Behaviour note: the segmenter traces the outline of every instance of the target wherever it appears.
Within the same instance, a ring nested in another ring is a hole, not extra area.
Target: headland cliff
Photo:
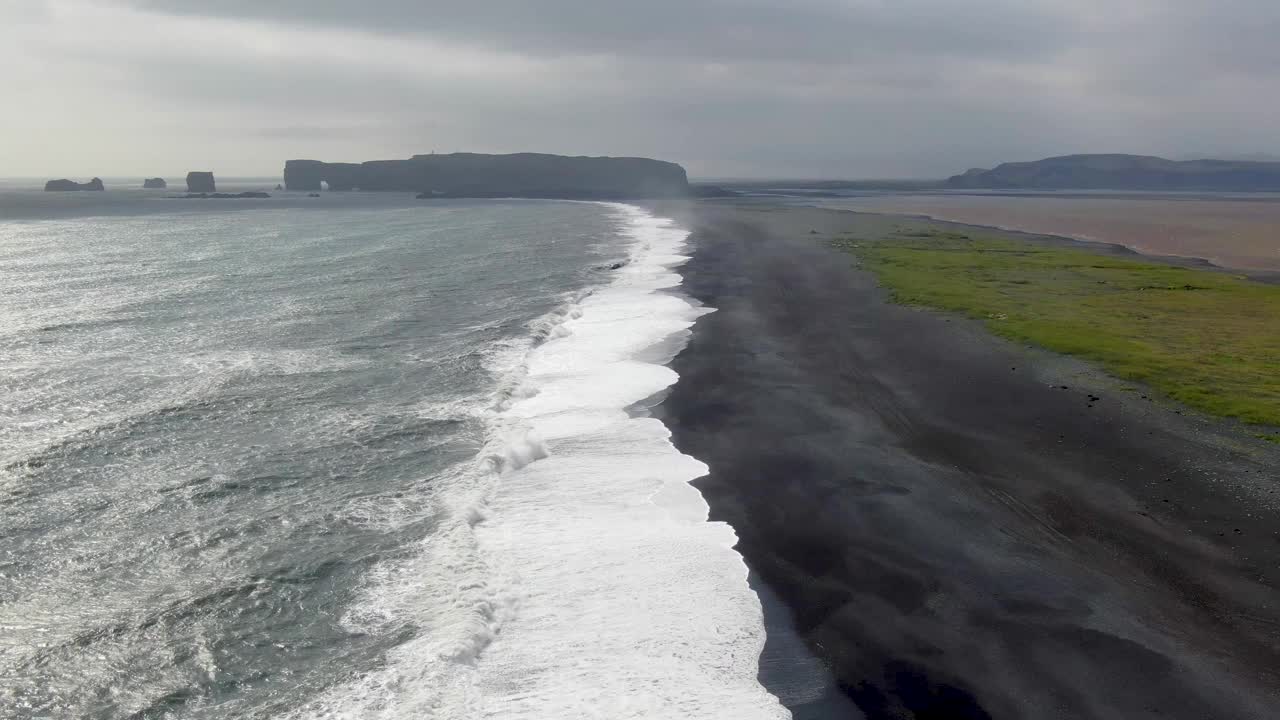
[[[508,197],[586,199],[610,199],[672,197],[687,195],[689,188],[686,172],[680,165],[646,158],[574,157],[532,153],[493,155],[469,153],[416,155],[406,160],[371,161],[360,163],[330,163],[312,160],[289,160],[284,169],[285,187],[291,191],[316,191],[327,185],[329,190],[400,191],[421,193],[426,197]]]

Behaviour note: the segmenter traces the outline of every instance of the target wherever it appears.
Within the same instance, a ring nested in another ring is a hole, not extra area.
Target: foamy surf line
[[[296,717],[570,719],[607,718],[775,720],[791,716],[756,678],[765,635],[760,599],[747,584],[747,570],[729,525],[708,521],[709,507],[690,482],[706,473],[708,467],[674,448],[667,428],[657,419],[631,417],[625,409],[675,384],[675,371],[642,359],[648,349],[686,336],[697,317],[708,312],[673,293],[689,232],[634,206],[610,204],[630,255],[610,282],[543,319],[535,330],[540,340],[515,359],[506,352],[500,402],[488,416],[490,441],[472,468],[457,468],[439,495],[437,532],[424,541],[416,558],[375,572],[366,602],[346,619],[350,629],[376,631],[411,625],[416,636],[390,653],[382,669],[328,692]]]
[[[690,481],[705,474],[707,467],[673,447],[668,429],[657,419],[629,417],[626,408],[674,384],[678,378],[670,368],[638,360],[643,351],[688,330],[705,310],[668,291],[682,282],[675,269],[689,258],[681,254],[690,233],[639,208],[613,205],[629,247],[629,259],[610,284],[584,299],[555,336],[529,353],[527,382],[534,394],[512,403],[505,413],[545,447],[547,456],[504,475],[476,535],[484,554],[506,568],[515,605],[500,632],[476,664],[482,718],[784,718],[790,715],[756,680],[765,636],[760,601],[748,585],[746,565],[733,548],[737,538],[727,524],[708,522],[708,506]]]

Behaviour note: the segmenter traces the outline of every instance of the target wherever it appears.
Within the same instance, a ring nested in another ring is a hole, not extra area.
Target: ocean
[[[648,411],[679,378],[667,367],[706,308],[679,294],[687,230],[644,209],[624,204],[536,201],[417,201],[401,194],[278,194],[269,200],[170,200],[163,192],[46,193],[0,188],[0,718],[786,718],[789,714],[756,680],[765,627],[730,526],[707,521],[708,507],[691,483],[707,466],[673,448],[667,428]]]

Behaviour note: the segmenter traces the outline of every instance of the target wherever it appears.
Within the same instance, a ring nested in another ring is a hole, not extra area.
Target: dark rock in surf
[[[188,193],[212,193],[216,192],[216,187],[214,175],[212,172],[193,171],[188,173],[186,180],[187,186]]]
[[[104,191],[104,186],[103,182],[100,178],[94,177],[89,182],[81,184],[68,179],[51,180],[47,182],[44,189],[46,192],[61,191]]]
[[[157,177],[153,178],[145,179],[143,185],[144,189],[167,189],[167,182],[162,178]]]

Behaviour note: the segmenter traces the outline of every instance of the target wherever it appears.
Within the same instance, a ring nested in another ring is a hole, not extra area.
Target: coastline
[[[904,197],[898,200],[859,198],[814,202],[816,207],[882,215],[925,219],[935,223],[1037,237],[1054,237],[1088,243],[1120,246],[1145,258],[1190,261],[1195,266],[1280,278],[1280,259],[1269,240],[1270,228],[1280,221],[1280,205],[1275,198],[1206,197],[1178,198],[1106,194],[1089,197],[1044,195],[1012,196],[945,196],[930,202],[926,196]]]
[[[1132,245],[1089,237],[1035,232],[997,225],[985,225],[945,219],[926,214],[922,215],[856,210],[849,210],[844,212],[924,221],[937,226],[969,231],[992,232],[1013,238],[1027,239],[1060,247],[1086,250],[1192,269],[1224,273],[1270,284],[1280,284],[1280,270],[1258,268],[1236,267],[1220,263],[1211,258],[1188,255],[1175,255],[1154,253]]]
[[[1227,426],[1120,394],[1116,383],[1083,363],[1006,343],[963,320],[888,304],[875,282],[824,241],[859,221],[857,212],[706,201],[682,210],[694,234],[682,290],[719,311],[699,319],[688,347],[672,364],[681,379],[658,411],[681,449],[712,467],[699,485],[716,518],[728,521],[739,534],[739,548],[761,583],[769,634],[760,680],[780,698],[795,690],[786,670],[811,662],[789,642],[789,630],[834,673],[834,681],[820,703],[788,702],[796,718],[853,717],[852,703],[867,717],[1261,718],[1276,699],[1280,611],[1266,603],[1280,583],[1274,552],[1280,509],[1269,480],[1279,452],[1250,442]],[[1090,393],[1104,399],[1093,409],[1082,400]]]

